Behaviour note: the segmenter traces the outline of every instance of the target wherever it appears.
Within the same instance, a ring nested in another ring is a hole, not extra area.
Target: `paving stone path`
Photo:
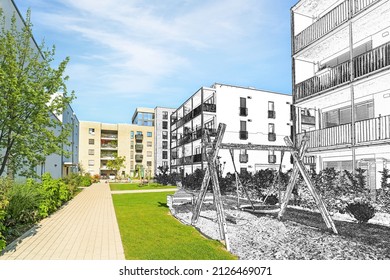
[[[49,217],[43,220],[36,226],[7,247],[0,260],[114,260],[124,260],[124,253],[119,230],[110,191],[109,184],[105,183],[97,183],[85,189],[66,205]]]

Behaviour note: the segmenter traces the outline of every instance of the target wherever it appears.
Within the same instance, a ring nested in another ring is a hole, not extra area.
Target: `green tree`
[[[64,74],[69,57],[59,63],[57,69],[50,66],[54,63],[55,47],[46,48],[44,42],[38,47],[32,37],[32,25],[30,19],[30,10],[27,14],[24,27],[18,26],[15,15],[8,19],[0,9],[0,176],[7,170],[12,174],[19,172],[29,176],[36,175],[32,168],[45,161],[46,156],[54,153],[59,154],[65,153],[62,148],[70,131],[70,126],[64,126],[54,115],[61,114],[74,97],[74,92],[68,94],[65,82],[69,79]]]
[[[123,155],[123,157],[116,155],[114,159],[112,160],[108,160],[107,163],[107,167],[111,169],[116,171],[116,179],[118,175],[118,172],[120,169],[125,167],[125,165],[124,163],[126,159]]]

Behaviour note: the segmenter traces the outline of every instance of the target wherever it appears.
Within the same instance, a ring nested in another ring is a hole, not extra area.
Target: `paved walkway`
[[[0,260],[100,260],[124,260],[124,254],[120,235],[110,191],[109,184],[103,183],[99,183],[86,188],[65,206],[48,218],[44,219],[35,227],[15,242],[10,244],[4,254],[0,256]]]

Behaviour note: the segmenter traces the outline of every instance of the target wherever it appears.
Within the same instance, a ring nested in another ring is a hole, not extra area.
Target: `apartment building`
[[[171,114],[176,110],[172,108],[161,107],[157,107],[154,109],[155,125],[155,134],[154,132],[155,144],[154,158],[155,166],[155,174],[159,174],[157,173],[161,172],[157,169],[161,166],[170,169],[170,124],[171,126],[170,118]]]
[[[290,109],[292,101],[291,96],[283,94],[260,90],[216,83],[210,87],[202,87],[177,109],[171,116],[171,170],[185,174],[191,174],[197,169],[204,169],[207,164],[203,151],[203,141],[202,137],[207,129],[211,136],[215,136],[220,122],[228,125],[222,143],[250,144],[258,144],[274,146],[285,145],[283,138],[291,135],[292,130]],[[275,169],[279,167],[282,152],[275,150],[266,151],[235,150],[234,159],[238,171],[254,172],[261,169]],[[235,172],[229,150],[220,150],[218,159],[220,170],[224,173]],[[283,157],[283,169],[291,169],[290,154]]]
[[[340,170],[352,170],[359,168],[367,169],[368,184],[372,190],[380,187],[380,171],[387,167],[390,159],[390,100],[390,0],[301,0],[291,9],[292,33],[293,98],[295,107],[297,134],[297,143],[305,135],[309,136],[308,156],[307,160],[318,170],[330,167]]]
[[[66,153],[60,154],[51,154],[47,156],[43,162],[36,166],[31,167],[26,164],[25,168],[32,168],[37,175],[40,176],[44,173],[50,173],[53,178],[60,178],[65,176],[72,172],[77,172],[78,156],[79,122],[75,113],[70,105],[67,105],[63,113],[62,114],[50,113],[50,118],[55,121],[59,121],[62,125],[59,125],[54,128],[50,128],[58,136],[62,130],[62,126],[66,126],[70,127],[71,132],[67,140],[69,144],[64,143],[62,147]],[[22,15],[18,9],[14,1],[10,0],[0,0],[0,8],[7,21],[11,20],[12,16],[15,16],[16,24],[18,28],[23,29],[25,22]],[[37,53],[41,53],[41,51],[33,36],[31,34],[31,46]],[[16,177],[20,177],[17,174]]]
[[[80,162],[85,171],[93,175],[97,174],[105,178],[113,178],[117,173],[117,171],[111,169],[107,166],[107,162],[114,159],[116,155],[125,157],[125,167],[118,171],[118,175],[122,177],[128,176],[148,178],[154,176],[154,126],[149,126],[126,124],[108,124],[97,122],[88,122],[80,121]]]

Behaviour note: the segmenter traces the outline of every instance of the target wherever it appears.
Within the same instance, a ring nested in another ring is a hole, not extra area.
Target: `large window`
[[[167,151],[163,151],[162,154],[162,159],[168,159],[168,152]]]
[[[240,121],[240,130],[239,135],[240,133],[239,137],[241,140],[245,140],[248,139],[248,133],[247,128],[246,121]]]
[[[162,134],[162,139],[168,139],[168,132],[167,131],[163,131]]]
[[[324,128],[331,127],[351,123],[351,106],[337,109],[323,113]],[[374,111],[373,100],[368,102],[362,103],[355,105],[355,121],[359,121],[369,119],[374,117]]]
[[[94,149],[88,149],[88,155],[94,155]]]
[[[147,137],[152,137],[152,132],[147,132]]]
[[[89,143],[90,145],[94,145],[95,141],[94,143],[94,139],[89,139]]]
[[[167,111],[163,111],[162,114],[162,118],[164,119],[168,119],[168,112]]]
[[[246,98],[240,97],[240,101],[239,114],[241,116],[248,116],[248,110],[246,106]]]
[[[154,115],[153,113],[139,112],[138,112],[136,117],[134,118],[133,123],[134,124],[142,126],[153,126],[154,124]]]
[[[162,141],[162,148],[164,149],[168,149],[168,141]]]
[[[164,129],[168,129],[168,122],[167,121],[163,121],[162,124],[162,128]]]
[[[95,135],[95,128],[89,128],[89,134],[91,135]]]

